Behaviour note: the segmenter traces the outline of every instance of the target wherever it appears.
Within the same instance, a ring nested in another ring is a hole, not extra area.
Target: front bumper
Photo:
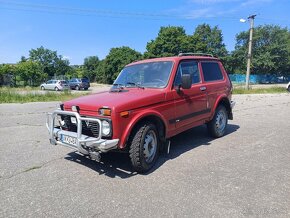
[[[91,151],[95,151],[106,152],[117,148],[118,143],[120,139],[112,139],[110,140],[101,138],[102,128],[102,123],[99,119],[93,118],[82,117],[76,112],[64,111],[60,110],[56,110],[52,113],[47,114],[47,118],[46,125],[49,132],[49,139],[51,144],[56,145],[62,145],[76,150],[86,155],[90,153]],[[76,118],[77,131],[75,132],[65,130],[60,127],[56,127],[56,120],[58,115],[67,115],[72,116]],[[99,137],[93,137],[82,134],[82,121],[89,122],[93,122],[98,123],[99,127]],[[74,143],[64,143],[62,140],[63,136],[70,137],[75,140]]]

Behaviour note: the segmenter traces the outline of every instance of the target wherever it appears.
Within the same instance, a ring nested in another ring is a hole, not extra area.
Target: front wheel
[[[59,88],[57,87],[54,88],[55,91],[59,91]]]
[[[80,87],[79,86],[75,86],[75,90],[78,90],[76,91],[80,90]]]
[[[41,90],[45,90],[44,86],[41,86]]]
[[[290,91],[290,84],[287,89],[288,91],[289,93]]]
[[[227,128],[228,118],[228,114],[226,109],[223,105],[219,105],[221,106],[218,106],[215,112],[215,114],[213,118],[207,125],[210,135],[216,138],[221,137],[225,134],[226,126]]]
[[[155,163],[159,155],[159,145],[160,145],[158,132],[156,127],[154,124],[150,123],[143,123],[143,124],[139,126],[133,134],[129,152],[131,161],[133,167],[137,172],[144,173],[151,169]]]

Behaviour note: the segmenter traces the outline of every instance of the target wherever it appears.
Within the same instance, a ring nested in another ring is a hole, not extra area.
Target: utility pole
[[[246,89],[249,90],[249,84],[250,74],[250,70],[252,55],[252,48],[253,32],[254,24],[254,20],[256,16],[257,15],[252,15],[248,17],[248,19],[250,22],[250,29],[249,42],[248,53],[247,60],[247,64],[246,81]]]

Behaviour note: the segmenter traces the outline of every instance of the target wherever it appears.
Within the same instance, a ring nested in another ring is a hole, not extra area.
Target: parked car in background
[[[59,91],[67,89],[69,89],[69,86],[67,81],[65,80],[50,80],[40,85],[41,90],[52,90]]]
[[[69,85],[71,89],[79,90],[81,89],[88,90],[89,86],[90,88],[90,83],[88,79],[86,78],[78,79],[80,78],[71,78],[73,79],[69,80]]]
[[[286,88],[290,93],[290,82],[289,82],[286,87]]]

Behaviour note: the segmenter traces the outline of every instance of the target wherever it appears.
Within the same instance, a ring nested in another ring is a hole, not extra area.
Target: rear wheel
[[[207,124],[208,130],[211,136],[218,138],[218,137],[222,137],[225,133],[228,121],[228,114],[226,109],[223,105],[219,105],[221,106],[218,106],[215,112],[215,114],[212,120]]]
[[[132,165],[133,167],[137,172],[144,173],[151,169],[155,163],[159,155],[159,145],[160,145],[158,132],[156,127],[154,124],[147,122],[148,123],[144,123],[138,127],[137,128],[133,135],[130,147],[130,152],[129,150]]]
[[[41,86],[41,90],[45,90],[44,86]]]
[[[290,84],[287,89],[290,93]]]

